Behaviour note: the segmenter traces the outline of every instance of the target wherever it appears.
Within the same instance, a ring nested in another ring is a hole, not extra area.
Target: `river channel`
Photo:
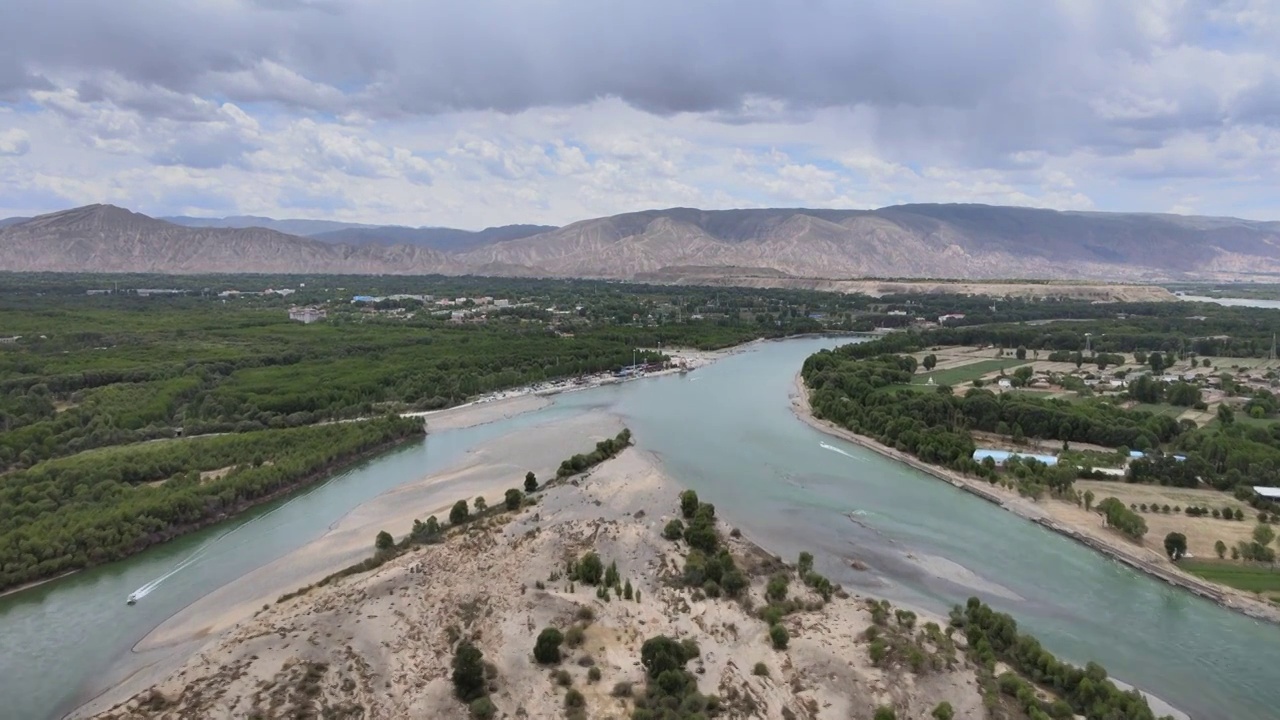
[[[642,449],[654,451],[673,476],[717,506],[717,511],[763,545],[787,557],[812,549],[820,570],[848,588],[941,612],[973,594],[1012,614],[1051,650],[1074,663],[1096,660],[1116,676],[1149,691],[1200,720],[1272,720],[1280,715],[1280,628],[1251,620],[1144,576],[949,485],[810,428],[792,416],[788,397],[793,377],[807,355],[837,342],[826,338],[764,343],[685,376],[669,376],[561,395],[549,408],[485,426],[434,433],[420,442],[372,459],[296,496],[229,523],[150,550],[128,560],[64,578],[0,600],[0,716],[36,720],[60,716],[126,673],[130,648],[165,618],[212,590],[316,538],[346,512],[385,491],[455,464],[470,447],[525,427],[598,407],[623,415]],[[137,606],[124,605],[127,594],[150,584],[152,590]],[[855,556],[871,568],[863,573],[848,567]]]

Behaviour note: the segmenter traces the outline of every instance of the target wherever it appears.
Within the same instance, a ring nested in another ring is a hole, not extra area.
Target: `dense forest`
[[[1024,437],[1146,451],[1150,456],[1134,463],[1129,480],[1192,487],[1202,480],[1222,490],[1242,490],[1249,484],[1280,484],[1280,423],[1246,424],[1226,421],[1203,426],[1139,409],[1124,409],[1107,399],[1095,398],[1076,402],[1022,393],[996,393],[975,387],[958,396],[946,385],[935,388],[909,384],[918,362],[910,353],[957,341],[957,334],[973,345],[996,344],[1017,336],[1029,348],[1046,348],[1045,340],[1060,337],[1063,332],[1046,326],[1032,328],[989,326],[959,330],[942,329],[924,333],[898,333],[876,341],[821,351],[807,359],[802,371],[816,415],[932,463],[994,479],[994,467],[974,462],[971,431],[979,430],[1017,438]],[[1070,481],[1088,470],[1064,465],[1053,469],[1032,463],[1021,471],[1037,475],[1034,479],[1062,493],[1070,489]],[[1155,351],[1126,336],[1115,336],[1113,342]],[[1261,390],[1251,402],[1273,403],[1268,393]],[[1159,344],[1172,342],[1169,337],[1160,337]]]
[[[0,474],[0,589],[124,557],[213,520],[224,519],[251,505],[318,478],[321,474],[362,454],[423,433],[421,420],[390,417],[376,420],[148,443],[101,449],[41,463],[29,469]]]

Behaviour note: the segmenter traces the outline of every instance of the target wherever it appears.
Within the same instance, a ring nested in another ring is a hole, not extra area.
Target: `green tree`
[[[531,471],[526,473],[524,481],[524,489],[526,493],[530,493],[535,492],[538,488],[538,483],[535,474]]]
[[[684,534],[684,525],[679,518],[673,518],[664,526],[663,535],[664,539],[675,541],[681,539]]]
[[[1166,367],[1164,356],[1159,352],[1153,352],[1148,357],[1148,363],[1152,369],[1152,375],[1160,375]]]
[[[474,502],[474,506],[477,513],[481,513],[485,512],[487,508],[487,504],[483,496],[475,498]]]
[[[615,561],[611,561],[606,570],[604,576],[604,585],[607,587],[613,587],[618,585],[620,579],[617,567]]]
[[[471,702],[468,709],[472,718],[479,720],[488,720],[496,715],[497,709],[489,696],[482,696]]]
[[[950,703],[946,701],[943,701],[938,704],[931,713],[932,717],[936,720],[953,720],[954,716],[954,711]]]
[[[624,599],[629,600],[633,600],[633,588],[631,584],[629,579],[625,581],[623,595]]]
[[[655,679],[669,671],[682,670],[688,659],[685,654],[686,650],[678,641],[663,635],[659,635],[648,639],[643,644],[641,650],[641,662],[649,677]]]
[[[1094,493],[1090,490],[1086,490],[1083,496],[1085,508],[1087,510],[1091,510],[1093,501],[1094,501],[1095,497]]]
[[[771,577],[766,586],[766,598],[772,602],[779,602],[785,599],[788,591],[788,580],[786,574],[778,573]]]
[[[932,371],[937,364],[937,357],[933,354],[927,354],[922,360],[922,365],[926,371]]]
[[[392,549],[394,546],[394,539],[387,531],[380,531],[377,535],[375,541],[375,549],[380,552],[386,551]]]
[[[1217,408],[1217,418],[1221,425],[1228,426],[1234,423],[1235,419],[1235,413],[1233,408],[1225,403],[1220,403]]]
[[[799,555],[797,567],[798,574],[802,577],[812,570],[814,559],[812,554],[806,551],[802,551]]]
[[[449,519],[451,525],[458,525],[468,520],[470,514],[466,500],[460,500],[455,503],[450,512]]]
[[[769,632],[771,643],[774,648],[779,650],[786,649],[788,645],[790,636],[785,627],[779,623],[771,626]]]
[[[1254,529],[1252,535],[1255,542],[1264,547],[1268,545],[1275,539],[1276,535],[1270,525],[1260,523]]]
[[[684,518],[688,519],[692,519],[696,513],[699,505],[698,497],[695,491],[691,490],[685,490],[679,496],[680,500],[681,512]]]
[[[512,511],[518,509],[523,502],[523,495],[520,490],[513,488],[506,490],[504,501],[505,500],[505,508]]]
[[[1187,547],[1187,541],[1184,534],[1176,532],[1169,532],[1164,539],[1164,546],[1166,553],[1171,560],[1176,561],[1180,559],[1185,555]]]
[[[536,662],[543,664],[555,664],[560,662],[561,658],[560,647],[563,641],[563,634],[557,629],[553,627],[547,627],[541,631],[535,642],[534,655]]]
[[[576,569],[576,578],[582,582],[591,585],[598,585],[601,581],[604,575],[604,567],[601,559],[598,554],[592,551],[585,554],[578,563]]]
[[[482,652],[469,641],[464,640],[457,646],[452,662],[452,681],[456,695],[460,700],[467,702],[477,699],[485,694],[485,682]]]
[[[1227,549],[1227,545],[1220,539],[1215,542],[1214,547],[1215,552],[1220,559],[1224,559]]]
[[[1027,352],[1026,346],[1019,345],[1015,351],[1015,356],[1017,360],[1025,360]]]

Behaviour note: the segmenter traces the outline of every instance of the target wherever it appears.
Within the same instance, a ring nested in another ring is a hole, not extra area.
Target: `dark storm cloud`
[[[7,0],[0,40],[0,88],[35,87],[42,77],[148,115],[197,120],[212,107],[197,99],[276,103],[287,108],[393,116],[485,109],[513,112],[544,105],[573,105],[613,96],[657,115],[700,111],[736,124],[803,117],[812,110],[838,106],[874,108],[885,143],[916,142],[930,134],[962,153],[987,154],[1019,150],[1150,145],[1169,133],[1226,122],[1213,77],[1185,77],[1168,109],[1139,113],[1124,105],[1141,101],[1124,84],[1132,69],[1160,61],[1162,51],[1191,42],[1217,3],[1194,3],[1184,9],[1098,1],[954,0],[944,3],[903,0],[648,0],[644,2],[483,0],[464,3],[399,0],[123,0],[111,4],[81,0]],[[1275,122],[1271,104],[1262,92],[1240,108],[1249,117]],[[752,100],[776,100],[779,106],[762,113]],[[1098,103],[1120,106],[1102,113]]]

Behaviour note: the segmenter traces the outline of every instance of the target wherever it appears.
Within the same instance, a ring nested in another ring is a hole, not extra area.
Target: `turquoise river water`
[[[1148,690],[1199,720],[1273,720],[1280,716],[1280,628],[1246,618],[1137,573],[1068,540],[935,479],[808,427],[792,415],[787,394],[805,356],[837,340],[802,339],[762,344],[685,376],[668,376],[562,395],[549,408],[492,424],[435,433],[417,443],[369,460],[301,493],[236,520],[157,547],[128,560],[63,578],[0,600],[0,717],[37,720],[58,717],[115,681],[132,646],[167,617],[208,592],[316,538],[349,510],[380,493],[456,463],[468,448],[531,425],[598,407],[623,416],[642,449],[653,451],[674,477],[717,505],[718,513],[785,558],[812,549],[820,570],[848,588],[941,612],[975,594],[1013,615],[1055,653],[1074,662],[1098,661],[1117,677]],[[143,586],[152,588],[142,602],[129,608],[123,598]],[[872,568],[858,573],[847,564],[855,556]]]

